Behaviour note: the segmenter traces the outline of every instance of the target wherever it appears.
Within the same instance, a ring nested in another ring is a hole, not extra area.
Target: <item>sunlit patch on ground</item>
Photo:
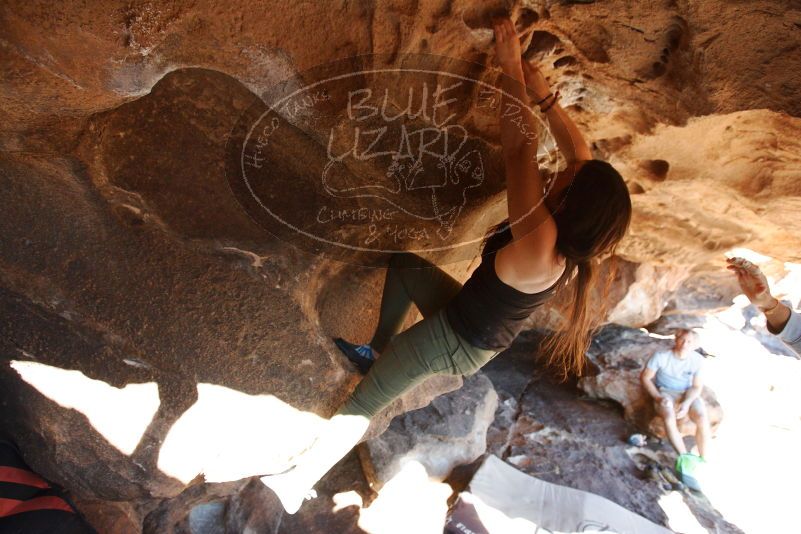
[[[163,472],[187,483],[203,472],[206,482],[221,482],[237,480],[252,476],[277,473],[289,468],[287,461],[312,443],[324,419],[315,414],[299,410],[272,395],[250,395],[219,385],[200,383],[198,387],[198,400],[176,422],[168,434],[160,451],[158,466]]]
[[[668,525],[672,530],[686,534],[707,534],[708,532],[698,521],[695,516],[685,502],[682,496],[679,492],[673,491],[663,495],[659,500],[659,504],[665,513],[668,519]]]
[[[349,491],[338,493],[333,496],[334,506],[331,511],[335,513],[350,506],[355,506],[361,508],[363,505],[363,498],[355,491]]]
[[[430,479],[423,465],[415,461],[405,462],[399,473],[383,486],[370,506],[362,509],[358,523],[359,527],[372,534],[397,534],[413,532],[417,534],[442,534],[448,508],[447,500],[453,490],[446,484]]]
[[[11,367],[17,371],[23,380],[35,388],[41,393],[64,408],[73,409],[85,415],[94,429],[126,456],[132,454],[161,404],[156,383],[129,384],[122,388],[117,388],[102,381],[89,378],[80,371],[63,369],[35,362],[23,361],[11,361]]]
[[[749,319],[754,313],[746,298],[740,295],[728,309],[708,316],[700,329],[703,349],[715,356],[707,359],[706,384],[714,390],[725,414],[712,445],[709,457],[709,475],[704,482],[704,492],[714,507],[728,520],[747,532],[791,532],[797,521],[797,484],[801,476],[801,463],[797,460],[801,447],[801,360],[773,353],[754,336],[739,330],[748,324],[756,330],[764,332],[765,320],[761,313]],[[769,280],[775,297],[786,298],[796,304],[801,292],[801,270],[795,264],[784,264],[785,276]],[[768,261],[763,257],[753,260]]]

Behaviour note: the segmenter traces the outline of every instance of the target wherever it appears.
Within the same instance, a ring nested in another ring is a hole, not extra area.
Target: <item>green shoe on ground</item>
[[[681,482],[691,489],[701,492],[701,481],[703,478],[703,473],[706,462],[702,457],[690,453],[680,454],[676,461],[675,470]]]

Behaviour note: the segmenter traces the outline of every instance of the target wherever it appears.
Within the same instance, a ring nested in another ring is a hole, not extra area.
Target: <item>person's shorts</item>
[[[660,394],[670,397],[672,399],[674,407],[677,407],[683,400],[686,394],[687,390],[672,390],[662,387],[658,388]],[[700,398],[695,399],[691,405],[690,409],[700,414],[705,414],[705,405],[703,400]],[[659,401],[653,402],[658,412],[659,406]]]

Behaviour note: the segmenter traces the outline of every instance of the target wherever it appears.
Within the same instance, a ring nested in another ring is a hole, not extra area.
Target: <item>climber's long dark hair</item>
[[[564,378],[572,374],[580,375],[584,367],[584,358],[591,334],[602,318],[603,310],[591,314],[588,309],[591,292],[597,281],[598,258],[608,253],[614,257],[615,248],[625,234],[630,223],[632,209],[629,193],[623,178],[608,162],[591,160],[583,164],[567,189],[560,205],[552,215],[557,225],[556,249],[566,259],[565,271],[556,283],[557,292],[572,291],[567,302],[572,302],[567,325],[547,337],[541,348],[549,361]],[[497,250],[512,239],[508,218],[489,229],[482,244],[482,255]],[[604,286],[604,297],[614,276],[614,268],[609,268]]]

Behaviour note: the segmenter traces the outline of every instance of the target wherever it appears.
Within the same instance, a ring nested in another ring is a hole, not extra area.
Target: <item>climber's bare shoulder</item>
[[[527,293],[537,293],[548,289],[559,279],[565,268],[564,260],[553,245],[542,250],[532,252],[529,241],[523,240],[513,241],[497,252],[495,256],[495,270],[499,279],[506,284],[520,291]]]

